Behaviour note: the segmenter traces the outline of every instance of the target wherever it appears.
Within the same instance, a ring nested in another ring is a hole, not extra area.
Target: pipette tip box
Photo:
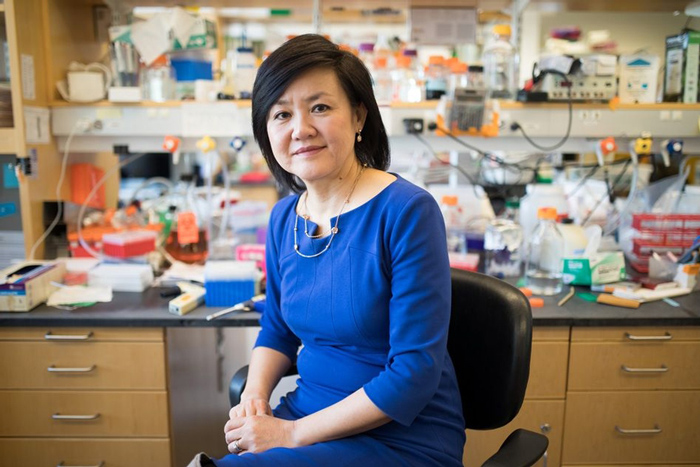
[[[258,268],[255,261],[208,261],[205,265],[204,271],[205,299],[206,306],[231,306],[249,299],[260,292],[260,284],[262,273]]]

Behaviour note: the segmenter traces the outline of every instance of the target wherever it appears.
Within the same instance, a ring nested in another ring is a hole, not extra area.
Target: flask
[[[455,253],[467,253],[466,242],[466,236],[462,212],[458,202],[458,197],[446,195],[442,197],[440,208],[444,218],[447,234],[447,238],[448,252]]]
[[[437,55],[429,56],[429,63],[425,71],[425,82],[426,94],[425,96],[427,100],[438,100],[447,92],[447,81],[448,73],[444,63],[444,57]]]
[[[208,236],[206,231],[203,227],[203,219],[198,214],[192,192],[194,178],[192,174],[182,174],[180,181],[176,187],[173,206],[169,211],[172,217],[169,236],[166,241],[165,250],[176,260],[191,264],[204,264],[208,254]]]
[[[527,285],[535,295],[555,295],[562,291],[562,263],[564,251],[564,239],[557,227],[556,222],[557,212],[555,208],[543,207],[538,210],[538,224],[531,236],[526,269],[526,279]]]
[[[485,273],[501,278],[521,276],[521,256],[523,237],[522,227],[517,223],[519,200],[510,198],[506,203],[506,208],[502,216],[492,220],[486,228],[484,241],[485,257]]]
[[[490,97],[494,98],[511,99],[515,97],[516,90],[515,61],[515,50],[513,46],[510,42],[511,30],[510,26],[502,24],[493,27],[492,32],[492,36],[485,46],[482,58],[484,69],[484,75],[486,87],[489,91]]]

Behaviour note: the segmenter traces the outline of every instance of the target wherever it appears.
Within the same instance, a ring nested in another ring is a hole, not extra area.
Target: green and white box
[[[562,279],[565,284],[578,285],[589,285],[604,284],[618,282],[625,279],[626,274],[624,254],[620,252],[597,253],[594,258],[565,258],[563,261],[563,270]]]

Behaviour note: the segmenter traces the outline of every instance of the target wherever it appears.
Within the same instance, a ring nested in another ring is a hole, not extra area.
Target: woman
[[[253,126],[255,137],[275,178],[296,193],[279,201],[271,213],[267,243],[267,304],[249,369],[248,382],[240,403],[231,409],[224,436],[231,454],[219,460],[199,459],[217,466],[460,466],[465,437],[459,393],[452,364],[446,349],[451,294],[444,222],[436,202],[428,193],[386,170],[389,163],[388,141],[373,93],[370,75],[360,60],[318,35],[303,35],[287,42],[267,58],[258,72],[253,91]],[[297,389],[285,396],[273,411],[268,401],[273,388],[293,363],[297,364],[300,376]]]

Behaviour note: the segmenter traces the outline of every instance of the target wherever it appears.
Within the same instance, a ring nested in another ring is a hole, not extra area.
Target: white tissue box
[[[587,285],[604,284],[622,281],[626,278],[625,260],[623,252],[611,252],[599,253],[591,258],[582,257],[578,258],[565,258],[563,261],[563,270],[562,279],[565,284],[578,285]]]

